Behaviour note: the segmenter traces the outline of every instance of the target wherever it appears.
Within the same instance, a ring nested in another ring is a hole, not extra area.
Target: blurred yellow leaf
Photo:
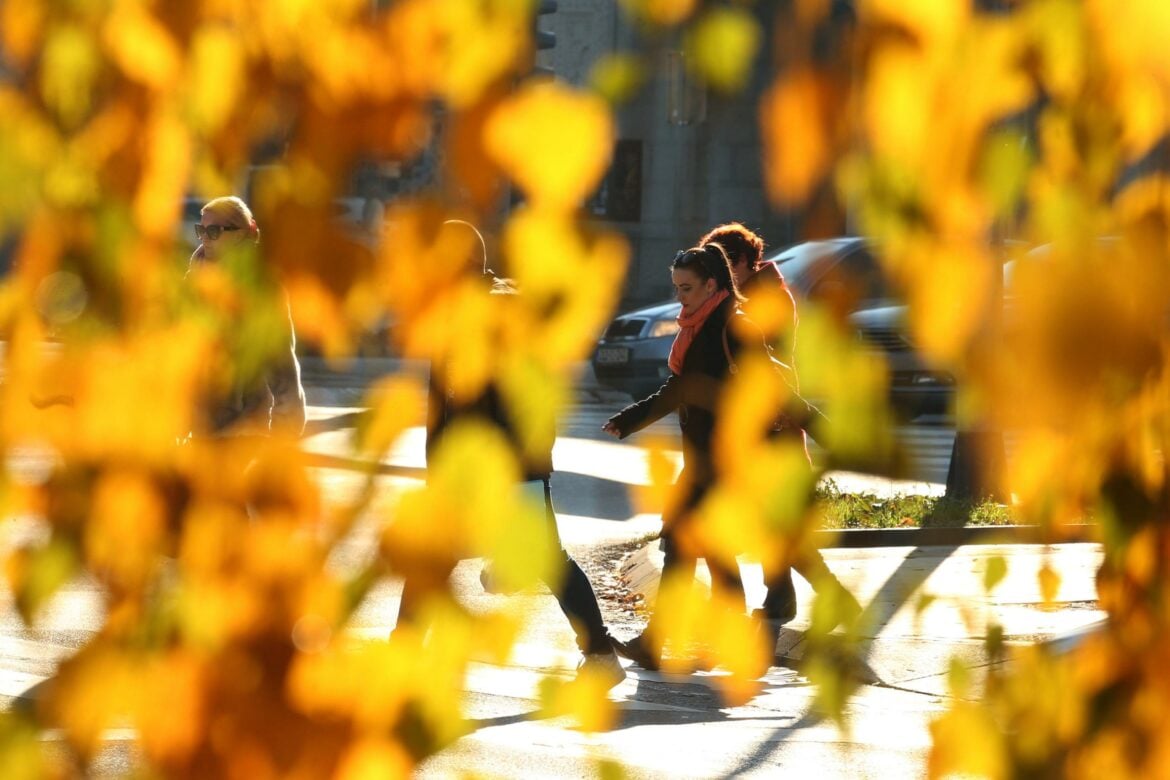
[[[70,744],[84,756],[93,757],[103,743],[105,730],[122,725],[130,714],[137,691],[138,671],[127,657],[102,642],[89,645],[62,665],[46,692],[44,709],[64,731]]]
[[[1030,33],[1035,36],[1039,57],[1039,68],[1046,90],[1056,96],[1072,99],[1082,87],[1090,65],[1089,58],[1090,32],[1083,15],[1084,8],[1081,4],[1067,2],[1063,0],[1050,0],[1030,5],[1024,11],[1028,19]]]
[[[475,630],[475,642],[471,650],[473,659],[496,664],[503,664],[507,662],[524,626],[525,618],[519,611],[511,612],[500,610],[477,616]]]
[[[951,696],[960,699],[968,698],[971,681],[971,670],[957,658],[952,658],[948,664],[947,671],[947,678],[948,690]]]
[[[1139,583],[1149,583],[1158,571],[1159,557],[1159,548],[1157,536],[1153,528],[1145,528],[1129,539],[1124,552],[1124,564],[1126,573]],[[1050,576],[1055,574],[1050,572]]]
[[[709,613],[710,605],[710,595],[695,582],[693,576],[678,572],[669,572],[661,580],[653,607],[655,614],[662,618],[648,625],[644,635],[651,647],[661,652],[663,668],[670,672],[689,673],[694,667],[693,654],[697,641],[706,636],[705,620]]]
[[[624,237],[612,231],[597,230],[581,233],[567,215],[526,208],[513,214],[505,227],[503,243],[510,273],[520,286],[521,316],[509,316],[511,345],[549,366],[565,373],[592,349],[595,334],[603,329],[617,302],[630,251]]]
[[[961,0],[910,0],[904,3],[893,0],[874,0],[866,4],[864,11],[879,20],[901,25],[914,35],[921,47],[945,47],[951,44],[971,17],[971,5]]]
[[[713,600],[707,636],[710,642],[705,654],[708,662],[726,670],[729,674],[716,676],[714,681],[726,703],[731,706],[741,706],[747,703],[763,689],[763,683],[758,679],[765,674],[773,660],[761,638],[766,635],[757,622],[744,614],[744,606],[738,599],[716,591]]]
[[[493,300],[488,296],[481,279],[468,279],[449,291],[440,295],[426,313],[417,319],[411,329],[407,346],[412,352],[430,356],[442,365],[442,379],[456,401],[475,398],[491,379],[497,355],[498,324],[503,320]]]
[[[1007,564],[1003,556],[996,555],[989,558],[983,576],[983,585],[985,592],[989,594],[1000,583],[1001,583],[1007,574]]]
[[[823,111],[824,91],[815,74],[804,69],[786,73],[769,88],[760,100],[760,119],[764,144],[765,181],[771,198],[779,204],[793,204],[803,202],[826,172],[829,164],[828,134]]]
[[[934,125],[934,118],[930,112],[930,102],[927,98],[930,92],[931,67],[922,54],[907,47],[886,47],[876,54],[866,86],[864,113],[866,134],[873,144],[876,155],[901,161],[912,169],[917,169],[921,158],[932,146],[927,143]],[[806,130],[800,137],[805,140],[810,136]]]
[[[915,342],[928,359],[943,362],[955,361],[986,321],[992,287],[992,274],[1000,271],[991,253],[967,246],[928,247],[914,258],[915,277],[911,291],[910,325]]]
[[[1044,605],[1049,606],[1053,606],[1060,588],[1062,576],[1046,562],[1039,570],[1037,576]]]
[[[801,309],[800,336],[796,344],[795,359],[800,375],[801,395],[821,400],[820,407],[829,420],[819,426],[820,442],[827,450],[845,458],[888,460],[896,445],[886,400],[888,382],[886,361],[859,345],[851,332],[846,334],[833,316],[821,306],[803,305]]]
[[[928,761],[929,777],[969,776],[974,777],[999,778],[1008,776],[1009,762],[995,725],[989,712],[973,703],[954,701],[946,713],[931,723],[930,730],[933,744]]]
[[[611,53],[598,58],[591,67],[588,83],[600,94],[613,104],[623,103],[633,98],[646,79],[645,67],[637,57],[624,53]]]
[[[334,777],[340,780],[405,780],[413,775],[414,764],[406,750],[397,742],[385,739],[367,738],[352,744],[343,755],[341,762]]]
[[[1133,159],[1137,159],[1151,150],[1165,134],[1170,126],[1170,99],[1167,95],[1165,83],[1142,73],[1136,73],[1118,85],[1116,97],[1120,117],[1124,124],[1125,150]]]
[[[194,128],[206,133],[214,133],[221,129],[237,105],[244,83],[246,59],[238,34],[224,26],[204,26],[195,31],[191,42],[186,78],[190,116]]]
[[[761,442],[768,436],[777,417],[791,399],[794,388],[790,387],[772,362],[765,355],[749,355],[737,362],[735,374],[731,376],[726,389],[720,398],[718,422],[715,433],[720,463],[725,464],[724,473],[734,475],[750,462],[751,446]]]
[[[670,26],[680,24],[692,15],[697,5],[697,0],[620,0],[622,5],[633,16],[645,22],[660,26]]]
[[[192,581],[181,590],[177,602],[178,622],[185,640],[195,646],[218,650],[229,643],[254,634],[263,624],[262,618],[267,615],[274,617],[271,606],[247,579],[236,576]]]
[[[677,444],[652,435],[643,439],[644,455],[649,484],[632,486],[631,494],[639,513],[661,513],[673,489],[675,478],[679,472],[681,459],[673,450],[677,448]]]
[[[390,642],[380,641],[338,640],[319,652],[297,654],[293,661],[287,679],[287,692],[294,706],[307,713],[349,718],[364,730],[388,729],[398,721],[405,706],[416,690],[415,686],[423,656],[417,634],[398,628]]]
[[[77,126],[91,110],[94,93],[93,86],[98,77],[101,66],[100,50],[90,34],[79,26],[62,24],[52,28],[48,33],[42,56],[40,89],[46,104],[52,108],[64,124],[69,127]]]
[[[350,344],[344,335],[345,327],[342,310],[337,300],[320,280],[307,274],[297,274],[285,280],[285,287],[291,308],[296,314],[298,339],[321,343],[327,355],[343,354]]]
[[[420,625],[429,626],[429,630],[423,637],[420,648],[413,650],[419,659],[410,684],[415,706],[405,717],[419,719],[425,733],[425,746],[430,750],[439,750],[465,734],[471,726],[463,717],[464,689],[469,660],[481,647],[480,631],[481,621],[450,599],[433,599],[425,605]]]
[[[84,363],[80,386],[75,389],[76,426],[74,447],[93,456],[115,452],[138,453],[154,459],[172,451],[178,439],[187,435],[194,427],[193,413],[200,379],[209,362],[209,346],[202,333],[195,327],[185,326],[173,330],[147,334],[134,341],[106,344],[94,349]]]
[[[25,63],[41,43],[48,9],[40,0],[9,0],[0,7],[0,38],[3,42],[3,48],[16,62]]]
[[[174,232],[176,219],[174,204],[182,201],[186,186],[188,163],[191,153],[191,143],[185,127],[176,117],[160,111],[145,129],[142,141],[145,145],[145,169],[134,202],[134,213],[136,225],[143,234],[168,239]],[[139,273],[146,273],[141,263],[136,266]]]
[[[433,90],[455,107],[466,107],[481,97],[490,86],[517,70],[531,52],[530,31],[532,4],[525,2],[502,2],[484,3],[473,0],[452,0],[437,6],[428,0],[411,0],[392,5],[386,28],[391,50],[400,52],[402,76],[408,88]]]
[[[760,690],[758,679],[768,669],[769,657],[760,636],[757,623],[745,615],[745,608],[741,596],[725,593],[717,588],[711,593],[687,577],[673,571],[664,577],[660,586],[655,606],[656,622],[651,624],[648,639],[653,647],[667,649],[663,656],[663,669],[680,673],[690,672],[701,657],[708,667],[718,665],[730,673],[714,679],[723,697],[732,706],[743,704]]]
[[[697,515],[688,529],[689,536],[703,553],[729,568],[738,569],[737,556],[749,554],[755,559],[771,561],[778,556],[766,527],[762,521],[759,509],[752,497],[733,490],[717,488],[706,495]]]
[[[123,0],[113,4],[112,12],[106,19],[103,30],[104,41],[110,56],[121,68],[128,77],[157,90],[172,86],[180,70],[180,54],[177,43],[163,24],[148,11],[148,7],[133,0]]]
[[[249,575],[263,583],[295,582],[305,572],[313,571],[323,558],[321,551],[316,543],[297,522],[269,513],[264,522],[248,526],[243,542],[241,559]]]
[[[1103,51],[1116,71],[1120,82],[1144,73],[1157,78],[1163,86],[1170,82],[1170,55],[1164,42],[1170,37],[1170,8],[1158,0],[1135,0],[1121,6],[1100,0],[1092,0],[1085,5],[1086,20],[1090,31],[1098,40]]]
[[[498,370],[498,381],[506,407],[509,421],[519,440],[521,458],[529,462],[544,460],[556,438],[557,422],[562,411],[570,408],[573,390],[566,377],[554,373],[524,356],[517,355],[514,359],[504,361]]]
[[[558,717],[567,716],[573,719],[576,728],[587,733],[605,732],[613,728],[620,713],[614,702],[608,698],[609,683],[598,674],[594,674],[588,668],[582,675],[573,680],[565,682],[549,678],[542,681],[541,690],[542,709],[545,717]]]
[[[563,212],[575,210],[600,181],[609,163],[614,137],[613,121],[602,99],[553,82],[527,83],[499,104],[486,126],[486,146],[493,159],[517,184],[535,206]]]
[[[165,503],[147,476],[129,469],[104,473],[96,487],[89,521],[85,527],[85,543],[88,562],[121,587],[135,589],[143,587],[156,573],[165,549],[163,545],[166,530]]]
[[[355,430],[356,449],[366,457],[381,458],[405,430],[423,422],[426,414],[424,390],[414,378],[403,376],[390,376],[374,384],[367,393],[369,416],[361,421]]]
[[[749,77],[762,39],[762,35],[755,17],[745,9],[736,7],[714,7],[702,16],[689,30],[686,49],[694,56],[695,67],[709,84],[715,88],[727,92],[734,92],[742,89]]]
[[[445,579],[446,573],[460,559],[472,556],[466,538],[462,537],[461,517],[456,499],[439,489],[424,488],[405,492],[394,509],[392,522],[383,529],[381,544],[392,567],[404,576],[426,576],[432,569],[440,577]]]
[[[515,501],[502,504],[503,513],[492,517],[505,521],[505,525],[483,525],[481,533],[473,534],[474,549],[493,563],[493,576],[506,591],[527,588],[538,582],[546,583],[553,592],[557,592],[562,578],[551,520],[545,513],[542,486],[536,481],[526,483]]]
[[[445,430],[440,443],[428,458],[428,487],[403,495],[393,522],[386,527],[382,543],[393,564],[402,572],[426,577],[429,566],[443,572],[462,558],[485,557],[496,562],[495,576],[511,587],[526,587],[538,581],[554,584],[559,581],[558,554],[549,520],[544,515],[543,500],[521,488],[522,474],[501,430],[482,421],[457,421]],[[536,493],[538,483],[528,483]]]
[[[47,604],[57,592],[76,574],[79,564],[75,550],[61,540],[54,540],[43,546],[19,548],[6,556],[4,561],[6,579],[14,594],[16,606],[22,618],[28,623],[33,623],[38,616],[39,610]]]
[[[144,751],[154,760],[163,763],[180,762],[188,758],[195,750],[206,726],[207,704],[204,698],[208,679],[202,662],[193,655],[180,650],[175,650],[146,661],[138,671],[139,683],[135,689],[137,697],[134,721]]]

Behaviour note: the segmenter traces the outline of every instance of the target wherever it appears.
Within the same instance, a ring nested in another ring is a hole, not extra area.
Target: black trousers
[[[778,566],[766,561],[762,565],[766,590],[762,611],[766,619],[787,623],[795,617],[797,608],[792,573],[793,568],[815,587],[827,586],[845,589],[827,566],[818,550],[796,560],[791,566]],[[687,515],[698,507],[711,485],[708,481],[695,477],[696,470],[684,467],[663,517],[662,548],[664,553],[663,578],[672,573],[689,574],[693,579],[698,557],[686,553],[678,539],[679,528],[686,523]],[[706,561],[714,586],[738,595],[746,602],[746,597],[738,567],[732,568],[708,557]]]
[[[552,497],[550,480],[546,478],[543,482],[545,514],[553,538],[561,554],[563,574],[558,588],[552,588],[562,611],[569,620],[576,637],[577,646],[586,654],[611,652],[612,648],[595,593],[587,577],[576,561],[569,556],[560,540]],[[398,620],[413,618],[417,615],[421,593],[418,583],[407,578],[403,584]]]
[[[699,476],[700,471],[685,465],[679,475],[664,513],[661,540],[664,555],[662,579],[672,576],[681,576],[691,582],[694,578],[698,558],[681,543],[679,537],[688,520],[688,515],[698,507],[711,485],[710,481]],[[730,567],[713,558],[705,558],[711,577],[713,587],[739,596],[741,601],[747,602],[738,566]],[[648,621],[647,631],[659,618],[660,609],[657,603]]]

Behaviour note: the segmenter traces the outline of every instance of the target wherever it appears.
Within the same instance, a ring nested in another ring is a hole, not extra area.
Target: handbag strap
[[[728,340],[727,331],[728,321],[724,322],[721,335],[723,351],[728,365],[728,370],[730,374],[736,374],[738,370],[730,349]]]

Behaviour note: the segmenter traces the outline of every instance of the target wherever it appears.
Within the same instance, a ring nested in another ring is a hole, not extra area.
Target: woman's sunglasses
[[[223,231],[233,231],[240,230],[239,226],[225,225],[218,225],[214,224],[205,226],[197,223],[194,227],[196,238],[214,241],[219,239]]]
[[[715,261],[705,247],[700,249],[693,248],[679,251],[677,252],[673,263],[674,267],[684,267],[696,265],[701,266],[708,278],[716,278],[714,267]]]

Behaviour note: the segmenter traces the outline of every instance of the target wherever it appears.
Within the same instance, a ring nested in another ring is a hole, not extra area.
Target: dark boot
[[[661,656],[654,652],[644,634],[640,634],[628,640],[623,641],[611,636],[610,641],[618,655],[632,661],[644,669],[650,671],[659,671],[661,663]]]

